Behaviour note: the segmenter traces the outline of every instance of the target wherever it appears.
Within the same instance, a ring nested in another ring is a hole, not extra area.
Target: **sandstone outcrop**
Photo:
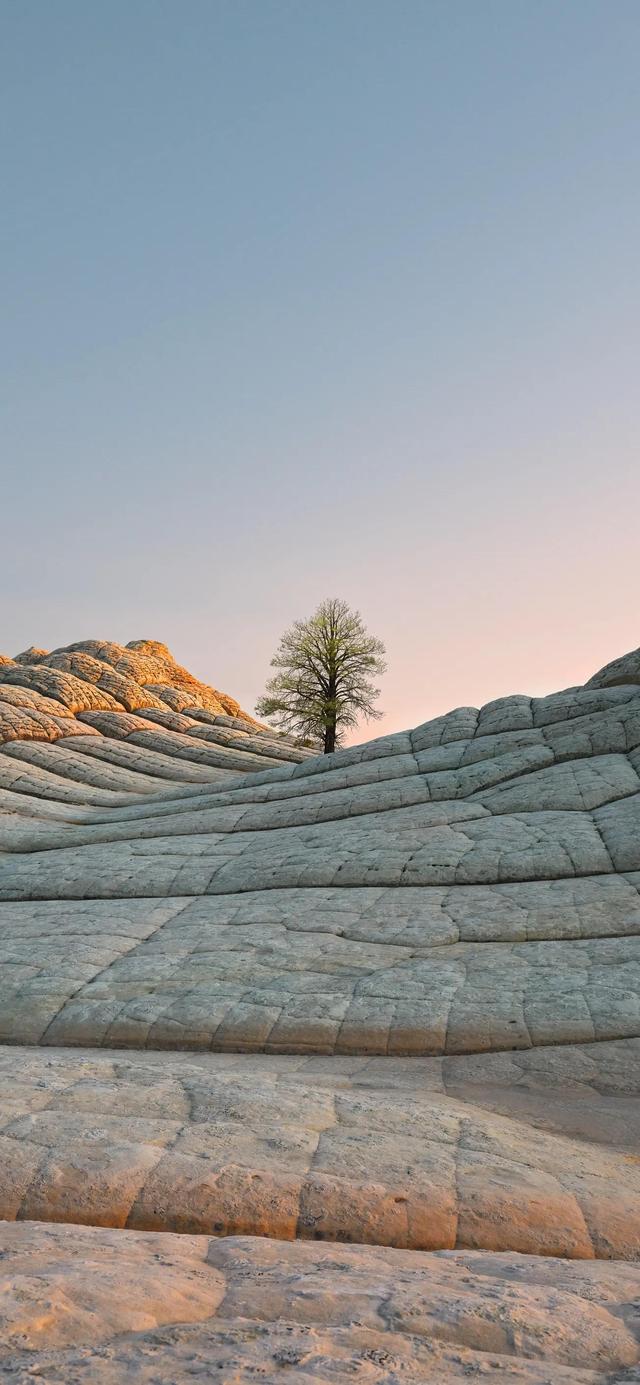
[[[3,1236],[5,1291],[0,1302],[0,1367],[5,1379],[66,1385],[89,1381],[104,1385],[208,1380],[328,1383],[353,1379],[383,1385],[499,1380],[504,1385],[600,1385],[638,1381],[637,1270],[629,1265],[461,1252],[426,1254],[357,1246],[314,1246],[248,1238],[221,1239],[88,1229],[69,1230],[37,1223],[6,1227]]]
[[[4,1372],[56,1381],[181,1380],[209,1369],[221,1380],[452,1381],[478,1375],[509,1381],[640,1380],[631,1302],[640,1295],[640,650],[610,663],[584,686],[544,698],[510,697],[320,758],[251,719],[233,700],[197,682],[156,642],[86,642],[49,653],[33,649],[0,663],[0,1212],[7,1279]]]

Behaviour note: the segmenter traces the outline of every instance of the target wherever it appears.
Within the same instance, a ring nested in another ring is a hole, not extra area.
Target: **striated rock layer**
[[[637,1325],[638,1270],[633,1266],[463,1252],[423,1254],[356,1246],[313,1246],[243,1238],[225,1240],[59,1227],[32,1224],[4,1227],[5,1291],[0,1302],[0,1370],[5,1378],[65,1385],[88,1381],[104,1385],[202,1380],[328,1383],[354,1379],[372,1385],[417,1385],[492,1379],[508,1385],[600,1385],[637,1381],[640,1356]]]
[[[36,649],[0,662],[0,1044],[0,1213],[6,1272],[6,1348],[0,1366],[8,1378],[175,1381],[209,1370],[220,1380],[461,1380],[475,1375],[530,1382],[640,1380],[631,1304],[640,1294],[640,651],[614,661],[583,686],[544,698],[515,697],[456,711],[409,731],[319,758],[248,717],[233,700],[197,682],[156,642],[86,642],[49,654]]]
[[[608,1044],[445,1059],[335,1059],[164,1054],[137,1055],[71,1050],[15,1048],[0,1050],[4,1118],[0,1134],[0,1218],[46,1220],[187,1233],[246,1234],[359,1243],[423,1250],[463,1247],[584,1258],[633,1259],[640,1244],[639,1040]]]

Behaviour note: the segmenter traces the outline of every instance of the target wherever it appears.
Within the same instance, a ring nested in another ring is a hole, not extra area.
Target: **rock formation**
[[[637,1305],[640,1282],[640,650],[608,665],[583,686],[544,698],[510,697],[319,759],[246,715],[233,700],[193,679],[160,644],[91,642],[0,659],[0,1196],[4,1261],[0,1379],[174,1382],[200,1375],[225,1381],[445,1382],[487,1377],[506,1382],[628,1382],[640,1380]]]

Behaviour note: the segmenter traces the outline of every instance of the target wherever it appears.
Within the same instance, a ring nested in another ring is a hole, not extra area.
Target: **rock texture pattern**
[[[252,1238],[214,1239],[94,1230],[74,1231],[35,1223],[4,1228],[5,1290],[0,1303],[0,1367],[5,1379],[66,1385],[89,1381],[104,1385],[205,1380],[232,1382],[331,1382],[354,1379],[372,1385],[417,1385],[492,1379],[510,1385],[600,1385],[637,1381],[640,1352],[637,1329],[638,1271],[629,1265],[455,1252],[430,1255],[359,1247],[294,1245]]]
[[[632,1304],[640,1293],[640,650],[610,664],[584,686],[544,698],[511,697],[320,759],[253,720],[231,699],[197,682],[156,642],[86,642],[50,654],[34,649],[0,662],[0,1209],[5,1287],[0,1379],[174,1382],[209,1373],[220,1381],[455,1381],[473,1377],[536,1382],[640,1380]]]
[[[423,1250],[464,1247],[586,1258],[634,1258],[640,1242],[640,1066],[640,1040],[464,1058],[398,1060],[143,1054],[56,1049],[4,1048],[0,1055],[4,1118],[0,1132],[0,1217],[68,1222],[187,1233],[248,1234],[368,1244]]]

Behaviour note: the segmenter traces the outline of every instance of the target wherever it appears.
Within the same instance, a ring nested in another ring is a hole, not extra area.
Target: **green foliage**
[[[282,637],[271,666],[278,671],[268,680],[265,693],[256,704],[257,715],[272,719],[278,728],[330,750],[339,744],[344,731],[356,725],[359,717],[378,718],[382,715],[373,705],[380,692],[372,681],[386,670],[384,645],[380,640],[368,634],[359,613],[352,611],[345,602],[333,598],[323,602],[309,620],[296,622]]]

